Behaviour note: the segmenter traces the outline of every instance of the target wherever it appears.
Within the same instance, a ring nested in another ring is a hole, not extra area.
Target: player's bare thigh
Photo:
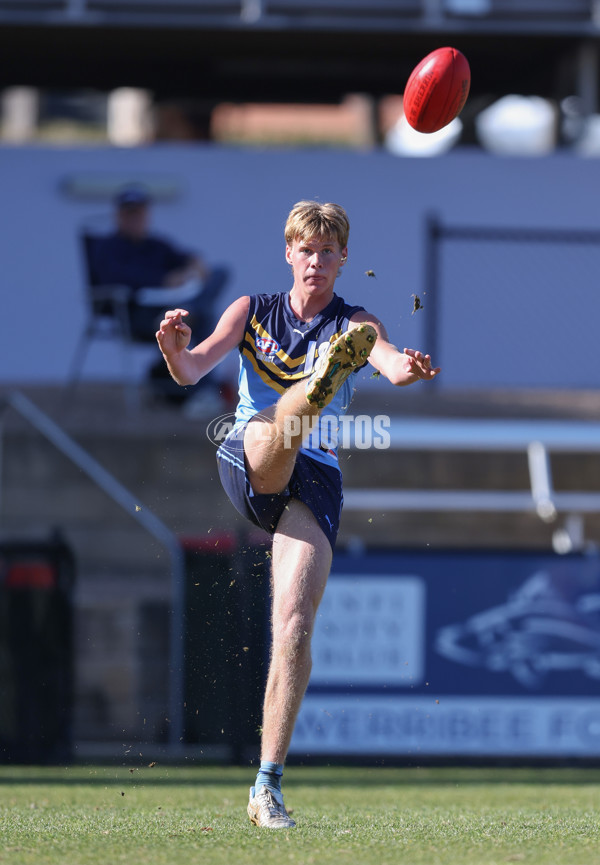
[[[244,438],[244,452],[249,481],[253,491],[258,494],[280,493],[285,489],[290,479],[295,463],[296,450],[287,447],[284,437],[274,422],[276,407],[272,406],[257,414],[248,422]]]

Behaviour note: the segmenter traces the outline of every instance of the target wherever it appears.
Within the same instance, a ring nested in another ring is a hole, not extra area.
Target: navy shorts
[[[275,494],[256,494],[252,491],[248,478],[245,464],[243,443],[245,426],[230,434],[217,451],[218,470],[224,490],[240,514],[270,534],[274,534],[280,517],[289,500],[293,498],[300,500],[310,509],[333,549],[339,528],[343,498],[341,473],[338,469],[319,462],[302,453],[298,454],[290,481],[283,492]]]

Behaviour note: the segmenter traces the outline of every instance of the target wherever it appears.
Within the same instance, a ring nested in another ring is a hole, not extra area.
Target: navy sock
[[[255,792],[258,793],[260,788],[265,786],[272,790],[279,792],[281,791],[281,780],[283,773],[283,764],[267,761],[261,761],[260,768],[257,775],[255,785]]]

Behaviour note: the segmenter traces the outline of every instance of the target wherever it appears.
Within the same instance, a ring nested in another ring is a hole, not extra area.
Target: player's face
[[[340,268],[344,264],[347,254],[347,247],[341,249],[337,240],[331,239],[296,239],[291,246],[286,246],[286,259],[292,267],[294,278],[294,286],[302,288],[312,295],[317,294],[325,294],[333,290],[333,286]]]

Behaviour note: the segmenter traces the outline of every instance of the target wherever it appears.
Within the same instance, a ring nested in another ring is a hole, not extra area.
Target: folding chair
[[[68,392],[71,396],[81,380],[85,363],[91,343],[97,339],[110,339],[120,343],[122,362],[124,394],[128,409],[138,409],[140,401],[140,391],[138,383],[133,380],[131,373],[133,365],[133,346],[136,342],[132,336],[130,317],[130,301],[133,291],[126,285],[104,285],[99,283],[95,276],[93,268],[93,248],[101,235],[85,226],[80,233],[80,242],[85,282],[85,292],[87,316],[85,327],[78,341],[72,361],[68,378]]]

